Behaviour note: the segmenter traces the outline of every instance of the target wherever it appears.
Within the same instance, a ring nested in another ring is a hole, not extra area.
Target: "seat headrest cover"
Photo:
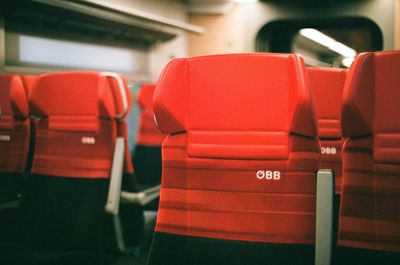
[[[129,90],[125,87],[123,79],[117,75],[106,73],[74,72],[66,73],[49,74],[40,76],[32,89],[30,96],[30,103],[31,113],[35,116],[39,117],[48,116],[93,116],[105,118],[119,118],[124,116],[129,108],[130,97]]]
[[[342,108],[342,128],[343,136],[347,137],[351,137],[367,135],[372,133],[372,123],[374,107],[374,66],[373,53],[363,53],[357,56],[350,69],[344,86]]]
[[[311,86],[304,62],[303,58],[299,56],[293,56],[293,61],[292,71],[290,74],[291,78],[294,79],[296,89],[290,95],[291,99],[290,108],[294,113],[292,119],[291,128],[290,132],[298,134],[305,136],[316,137],[318,129],[316,112],[314,102],[314,98],[312,95],[312,91]]]
[[[400,133],[400,76],[398,72],[400,65],[400,51],[384,51],[386,52],[364,53],[359,55],[351,67],[346,83],[343,97],[342,120],[343,132],[344,136],[353,137],[379,133]]]
[[[315,103],[318,121],[318,136],[322,138],[341,138],[341,113],[342,97],[344,85],[346,79],[347,71],[346,69],[332,68],[307,68],[312,87],[313,92],[315,99]]]
[[[31,91],[29,99],[31,114],[36,117],[40,118],[47,117],[49,120],[49,127],[53,129],[80,131],[93,131],[98,130],[98,118],[109,119],[119,119],[124,117],[129,109],[130,105],[130,94],[123,79],[117,75],[89,72],[69,72],[43,75],[39,77]]]
[[[8,115],[21,118],[27,118],[29,115],[27,96],[27,94],[21,79],[18,75],[0,75],[0,103],[1,115]]]
[[[314,137],[316,133],[316,124],[310,91],[309,83],[307,79],[303,59],[296,55],[276,54],[233,54],[231,55],[215,55],[172,60],[163,71],[157,84],[154,99],[154,110],[160,130],[168,134],[189,130],[250,131],[270,131],[291,132]]]
[[[378,52],[374,53],[374,61],[375,72],[374,76],[375,80],[375,94],[373,98],[375,102],[374,107],[374,116],[373,133],[393,133],[400,134],[400,71],[399,73],[400,65],[400,50],[398,51],[392,51]]]
[[[152,108],[153,104],[153,99],[155,88],[155,84],[142,84],[139,91],[137,95],[137,98],[139,106],[142,110],[150,108]]]

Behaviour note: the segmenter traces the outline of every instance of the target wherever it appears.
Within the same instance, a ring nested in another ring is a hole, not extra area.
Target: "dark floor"
[[[157,215],[157,211],[145,211],[145,217],[146,227],[149,229],[145,244],[129,251],[128,250],[129,254],[122,254],[115,259],[110,265],[145,265],[147,260],[150,249],[154,226]]]
[[[157,213],[156,211],[144,211],[145,219],[145,225],[146,229],[145,242],[140,246],[129,250],[127,254],[120,254],[116,257],[111,257],[107,258],[108,262],[105,262],[109,265],[146,265],[147,257],[149,253],[153,234]],[[14,209],[10,210],[6,210],[2,209],[0,213],[0,239],[5,242],[12,242],[11,239],[13,239],[16,232],[15,229],[10,229],[14,227],[15,220],[16,214]],[[9,229],[2,229],[7,226]]]
[[[147,259],[148,253],[147,251],[142,253],[141,253],[138,255],[121,255],[117,260],[112,263],[112,265],[145,265]]]

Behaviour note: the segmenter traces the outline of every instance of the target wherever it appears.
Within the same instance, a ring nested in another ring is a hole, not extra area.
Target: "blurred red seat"
[[[363,53],[358,56],[350,69],[344,91],[342,114],[342,121],[343,135],[348,138],[345,143],[343,150],[343,174],[341,206],[339,220],[339,234],[336,264],[382,264],[389,265],[400,264],[400,119],[400,73],[400,51],[389,51],[387,52]]]
[[[135,174],[137,177],[140,184],[147,186],[160,185],[161,181],[161,145],[166,136],[157,128],[154,119],[153,102],[153,98],[155,87],[155,85],[149,84],[143,84],[140,89],[137,96],[138,103],[141,111],[140,116],[139,132],[137,138],[136,144],[132,159],[135,166]]]

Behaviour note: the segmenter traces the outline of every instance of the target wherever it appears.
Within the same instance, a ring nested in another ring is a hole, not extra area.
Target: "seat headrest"
[[[314,67],[310,68],[307,68],[312,87],[313,92],[315,99],[315,103],[318,121],[318,136],[322,138],[341,138],[341,111],[342,97],[344,85],[346,79],[347,71],[346,69],[332,68],[319,68]]]
[[[364,53],[359,55],[351,66],[345,85],[343,97],[342,116],[342,126],[344,136],[349,137],[363,136],[378,133],[400,133],[400,76],[398,72],[400,68],[400,51],[384,51],[386,52]]]
[[[284,131],[309,136],[316,136],[316,123],[313,102],[304,64],[303,59],[296,54],[238,54],[205,56],[182,59],[174,59],[168,64],[161,75],[156,87],[154,98],[154,109],[159,128],[166,134],[176,133],[187,130],[253,131]]]
[[[31,111],[33,115],[38,117],[52,115],[81,115],[96,116],[106,118],[119,118],[124,117],[129,109],[131,100],[129,90],[124,79],[117,74],[109,73],[72,72],[66,73],[49,74],[40,76],[31,91],[30,98]]]
[[[26,91],[20,76],[14,75],[0,75],[0,102],[1,116],[6,115],[12,116],[20,118],[27,118],[29,115],[27,96]]]
[[[130,92],[124,79],[119,75],[112,73],[73,72],[63,73],[49,74],[40,76],[33,87],[29,97],[30,110],[32,115],[38,117],[48,117],[50,121],[57,118],[64,117],[74,117],[74,116],[111,119],[122,119],[127,113],[130,107],[131,101]]]
[[[155,89],[155,85],[153,84],[142,84],[139,91],[137,95],[137,98],[139,106],[141,109],[145,109],[152,108],[153,104],[153,97]]]

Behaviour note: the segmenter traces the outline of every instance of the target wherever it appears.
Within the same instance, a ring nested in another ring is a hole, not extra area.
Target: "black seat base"
[[[346,247],[337,247],[334,254],[334,264],[337,265],[392,265],[396,265],[400,264],[400,252],[392,252],[380,251],[361,249]]]
[[[186,265],[241,265],[245,264],[258,265],[307,265],[314,264],[314,245],[286,244],[275,244],[235,241],[185,236],[156,232],[154,236],[151,252],[147,265],[171,265],[175,264]]]
[[[101,261],[94,255],[88,252],[73,251],[39,250],[30,250],[22,248],[12,245],[4,244],[0,244],[0,264],[5,265],[100,265]]]

